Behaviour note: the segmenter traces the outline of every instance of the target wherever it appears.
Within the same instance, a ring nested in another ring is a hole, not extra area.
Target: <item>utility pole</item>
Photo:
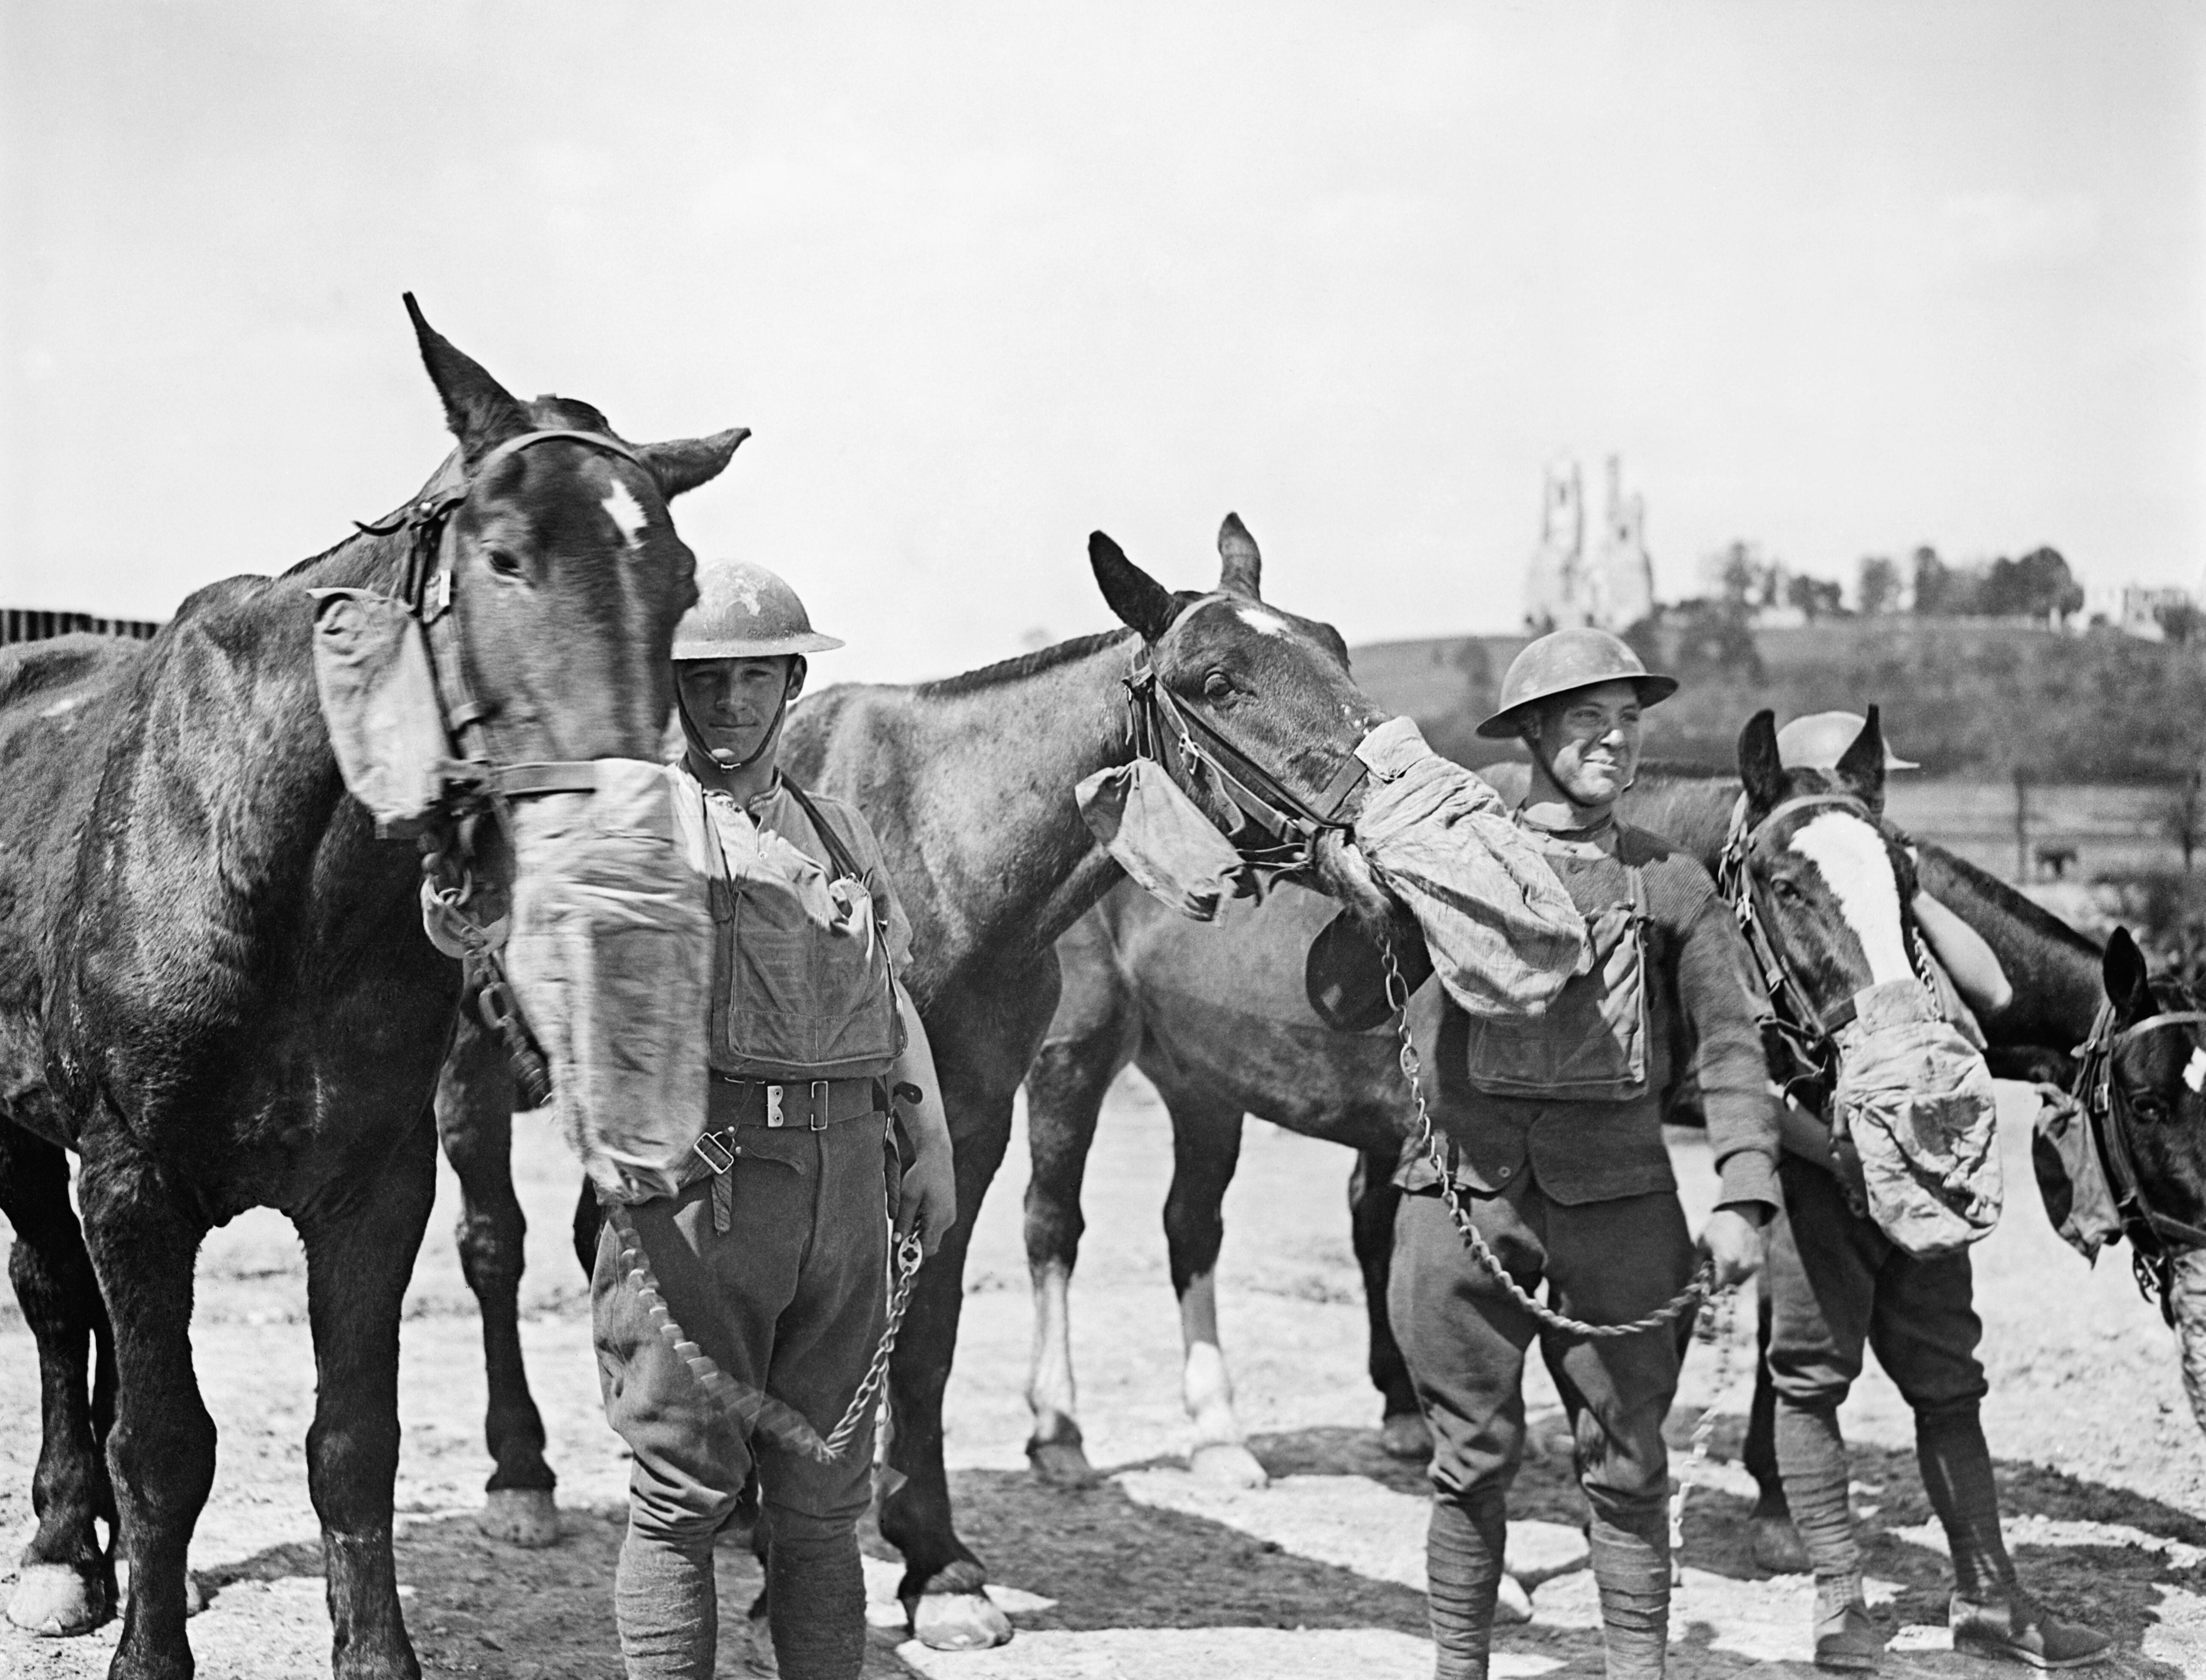
[[[2027,796],[2028,772],[2018,764],[2012,771],[2015,794],[2016,879],[2018,885],[2029,881],[2029,844]]]

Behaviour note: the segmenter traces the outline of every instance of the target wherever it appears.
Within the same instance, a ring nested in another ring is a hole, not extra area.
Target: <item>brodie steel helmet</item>
[[[1513,660],[1502,681],[1498,709],[1476,727],[1476,735],[1489,739],[1511,739],[1521,734],[1527,712],[1536,703],[1565,693],[1614,681],[1633,682],[1643,706],[1652,706],[1672,695],[1679,685],[1674,677],[1649,673],[1637,654],[1619,637],[1593,627],[1575,627],[1557,630],[1531,641]]]
[[[1786,724],[1775,736],[1780,763],[1784,767],[1833,769],[1867,724],[1863,716],[1848,712],[1831,711],[1799,717]],[[1893,751],[1887,736],[1884,741],[1884,768],[1888,771],[1920,769],[1919,763],[1901,758]]]
[[[713,561],[699,569],[696,581],[700,598],[676,628],[671,657],[677,662],[798,654],[843,647],[843,640],[814,631],[802,601],[789,584],[769,569],[746,561]]]

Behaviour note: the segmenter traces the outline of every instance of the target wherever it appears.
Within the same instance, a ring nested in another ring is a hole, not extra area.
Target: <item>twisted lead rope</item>
[[[1571,1318],[1546,1306],[1516,1281],[1476,1229],[1459,1191],[1431,1117],[1421,1079],[1421,1058],[1416,1049],[1407,1016],[1409,990],[1390,940],[1382,943],[1386,992],[1400,1042],[1399,1063],[1412,1095],[1417,1129],[1416,1141],[1437,1176],[1442,1199],[1469,1252],[1488,1275],[1519,1308],[1547,1329],[1575,1337],[1594,1339],[1615,1339],[1660,1329],[1714,1297],[1713,1260],[1702,1260],[1682,1291],[1650,1314],[1625,1324],[1596,1325]]]
[[[784,1445],[822,1463],[839,1461],[868,1418],[887,1375],[891,1358],[924,1254],[923,1244],[915,1233],[897,1240],[894,1256],[897,1276],[884,1331],[867,1372],[839,1421],[824,1439],[801,1413],[763,1391],[730,1377],[683,1329],[670,1310],[627,1206],[609,1203],[605,1211],[619,1242],[623,1266],[659,1337],[687,1367],[711,1397],[741,1430],[761,1429]]]

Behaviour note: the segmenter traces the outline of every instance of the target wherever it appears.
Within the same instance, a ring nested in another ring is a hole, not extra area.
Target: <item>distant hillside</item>
[[[1652,758],[1730,764],[1740,727],[1756,708],[1771,706],[1781,720],[1804,712],[1880,704],[1889,735],[1931,775],[2006,778],[2018,766],[2045,783],[2174,782],[2206,753],[2206,650],[2145,641],[2104,630],[2063,637],[2021,623],[1895,617],[1822,620],[1808,628],[1756,632],[1752,639],[1763,673],[1675,660],[1676,636],[1658,629],[1653,640],[1684,688],[1649,716],[1647,752]],[[1516,754],[1508,745],[1479,741],[1472,730],[1491,707],[1503,671],[1526,640],[1521,636],[1471,636],[1375,644],[1352,651],[1358,682],[1386,706],[1416,717],[1435,748],[1473,766]]]

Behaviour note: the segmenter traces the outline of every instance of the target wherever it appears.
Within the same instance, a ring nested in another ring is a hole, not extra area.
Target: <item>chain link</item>
[[[888,1375],[891,1360],[925,1251],[916,1233],[905,1235],[897,1243],[895,1258],[897,1282],[889,1303],[884,1332],[866,1374],[840,1421],[813,1451],[823,1463],[844,1457],[856,1433],[873,1414],[875,1402]]]
[[[1386,998],[1393,1012],[1400,1046],[1399,1063],[1411,1093],[1417,1130],[1416,1141],[1437,1175],[1441,1197],[1469,1252],[1497,1285],[1529,1315],[1548,1330],[1589,1339],[1613,1339],[1645,1333],[1666,1326],[1714,1296],[1713,1261],[1704,1260],[1681,1291],[1650,1314],[1625,1324],[1599,1325],[1572,1319],[1545,1305],[1516,1281],[1476,1229],[1459,1191],[1430,1115],[1421,1078],[1421,1063],[1408,1019],[1409,990],[1389,939],[1382,943]]]
[[[1672,1585],[1678,1584],[1681,1570],[1684,1516],[1689,1492],[1702,1480],[1719,1409],[1732,1385],[1738,1341],[1735,1332],[1737,1296],[1733,1292],[1726,1291],[1706,1302],[1695,1331],[1695,1340],[1714,1340],[1717,1345],[1717,1365],[1711,1397],[1697,1418],[1691,1434],[1689,1457],[1679,1472],[1669,1509]]]

